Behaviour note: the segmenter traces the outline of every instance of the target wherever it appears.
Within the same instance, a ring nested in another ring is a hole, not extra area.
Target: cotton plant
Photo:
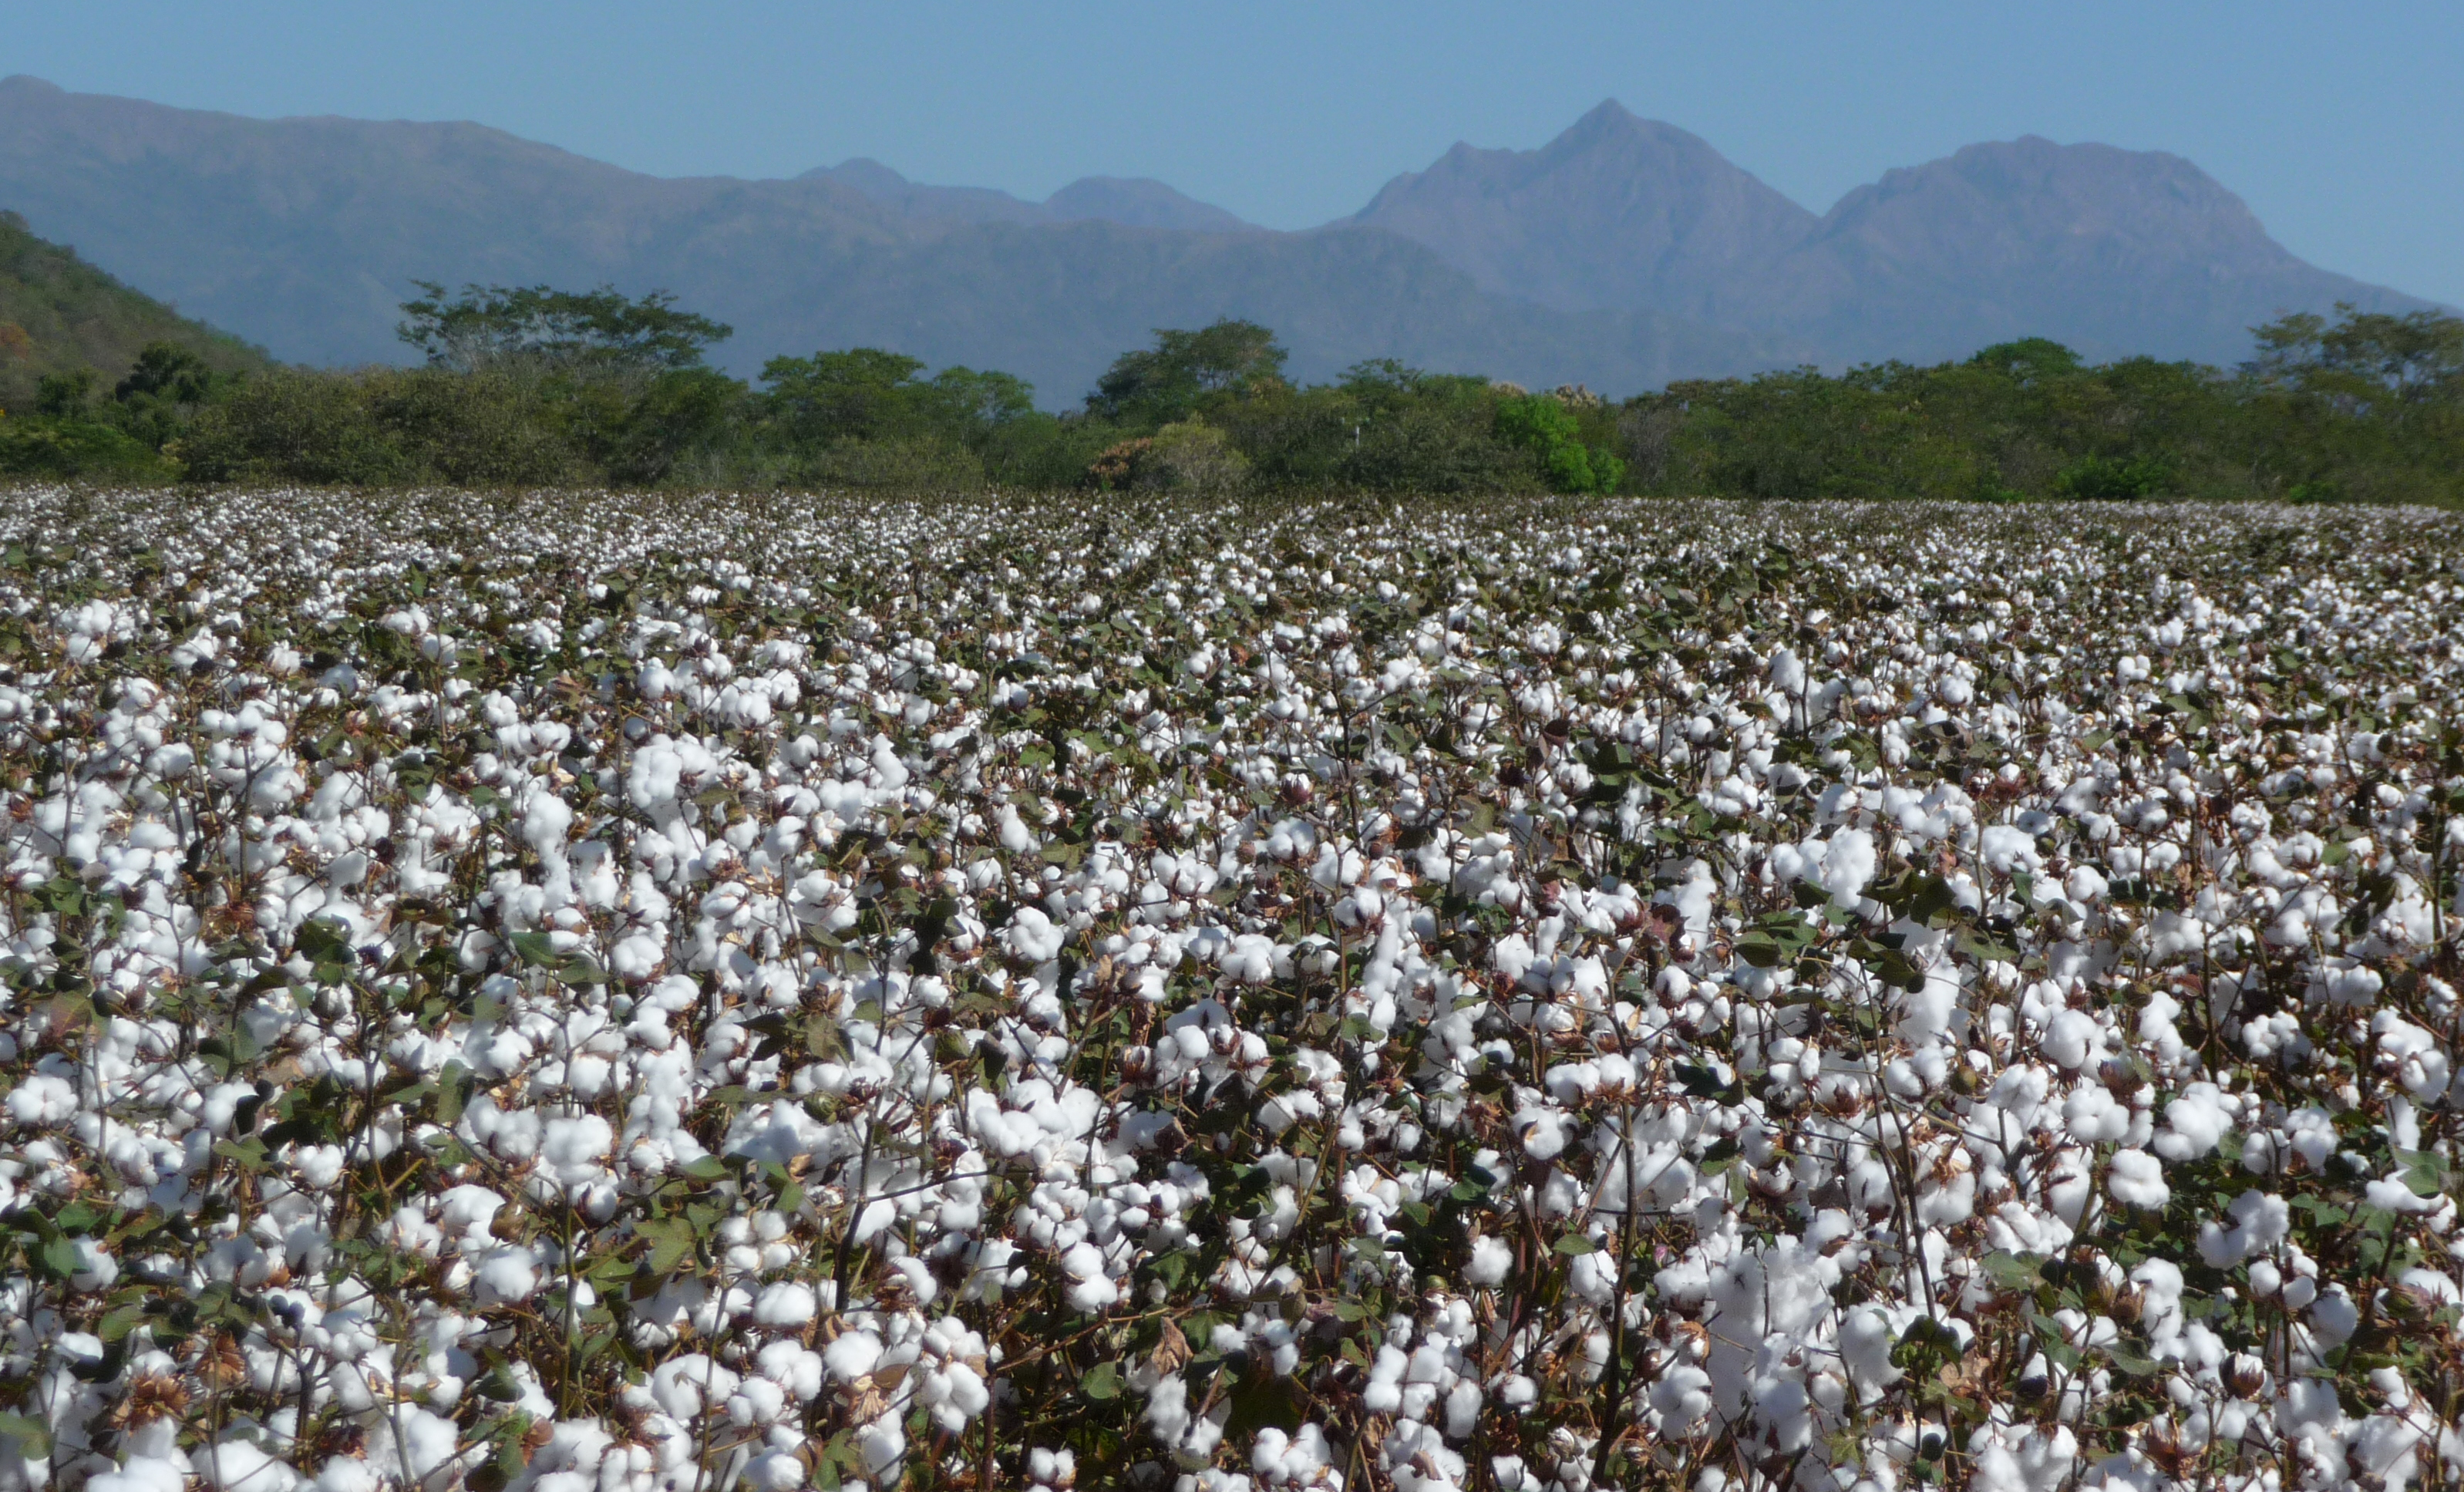
[[[2464,1477],[2457,1072],[2462,530],[2440,515],[2371,511],[1775,508],[1588,503],[1252,507],[578,494],[28,491],[0,518],[0,1486],[75,1491],[788,1492],[794,1488],[1492,1489],[2398,1488]]]

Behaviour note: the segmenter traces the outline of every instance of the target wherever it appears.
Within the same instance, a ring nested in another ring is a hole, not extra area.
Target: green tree
[[[192,350],[160,340],[142,348],[128,374],[114,387],[113,399],[124,405],[145,400],[190,406],[203,403],[214,391],[215,375],[203,359]]]
[[[1154,347],[1122,354],[1106,372],[1087,403],[1089,413],[1125,425],[1152,428],[1183,420],[1218,402],[1251,396],[1284,385],[1283,370],[1288,355],[1266,327],[1245,320],[1225,318],[1199,330],[1157,329]]]
[[[1536,460],[1542,480],[1554,492],[1571,494],[1614,492],[1624,476],[1624,462],[1602,447],[1593,448],[1582,444],[1580,423],[1566,402],[1552,393],[1509,398],[1499,405],[1495,417],[1496,434],[1507,444],[1529,452]]]
[[[405,318],[396,329],[401,340],[422,351],[431,364],[460,371],[520,366],[565,372],[606,370],[650,372],[700,366],[708,348],[733,335],[730,326],[674,307],[674,296],[661,291],[631,298],[607,286],[584,293],[561,292],[543,285],[520,288],[467,284],[451,298],[437,282],[414,281],[424,296],[402,305]]]
[[[56,419],[81,418],[85,414],[97,379],[91,368],[76,368],[61,372],[44,375],[38,383],[34,407],[36,414]]]

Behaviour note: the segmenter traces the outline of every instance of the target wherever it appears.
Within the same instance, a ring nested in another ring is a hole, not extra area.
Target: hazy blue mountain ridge
[[[799,180],[830,180],[848,186],[912,218],[977,222],[1055,223],[1096,220],[1136,227],[1205,231],[1237,231],[1254,227],[1222,208],[1192,199],[1165,184],[1151,179],[1094,176],[1077,180],[1037,204],[993,188],[932,186],[912,182],[896,171],[869,158],[855,158],[834,166],[806,171]]]
[[[2289,310],[2325,310],[2338,299],[2396,311],[2428,303],[2308,266],[2274,243],[2240,200],[2179,157],[2032,140],[1974,146],[1858,189],[1817,218],[1683,131],[1604,103],[1536,152],[1455,147],[1427,170],[1397,177],[1354,217],[1307,232],[1265,231],[1154,181],[1089,177],[1036,204],[993,189],[923,186],[865,159],[783,181],[649,177],[473,123],[252,119],[91,95],[19,77],[0,81],[0,204],[115,275],[297,361],[342,364],[405,357],[391,330],[413,279],[659,289],[738,328],[719,360],[747,375],[770,356],[861,343],[1022,374],[1050,406],[1075,402],[1112,357],[1162,327],[1249,316],[1277,329],[1304,379],[1379,356],[1539,384],[1579,381],[1609,393],[1796,362],[1954,357],[2012,336],[2052,335],[2097,358],[2138,352],[2231,363],[2249,352],[2248,326]]]

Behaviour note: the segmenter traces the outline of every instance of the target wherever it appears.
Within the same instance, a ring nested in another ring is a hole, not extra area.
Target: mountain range
[[[2273,241],[2240,199],[2178,156],[2031,139],[1972,146],[1856,189],[1820,216],[1773,190],[1691,134],[1604,102],[1538,151],[1454,148],[1426,170],[1395,178],[1357,214],[1310,230],[1272,232],[1154,181],[1090,176],[1037,203],[990,189],[919,185],[869,159],[779,180],[649,177],[475,124],[248,118],[76,93],[23,77],[0,80],[0,204],[111,273],[292,360],[332,363],[402,359],[391,329],[413,279],[659,289],[737,327],[719,361],[748,374],[769,357],[861,343],[1022,374],[1055,406],[1075,400],[1112,357],[1164,327],[1243,315],[1275,328],[1306,379],[1373,356],[1537,384],[1581,382],[1612,393],[1791,363],[1948,359],[2015,336],[2049,335],[2094,358],[2142,354],[2230,363],[2249,355],[2248,327],[2290,310],[2417,310],[2431,303],[2306,265]]]

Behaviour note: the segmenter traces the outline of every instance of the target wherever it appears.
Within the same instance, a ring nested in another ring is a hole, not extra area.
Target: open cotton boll
[[[96,1474],[85,1483],[91,1492],[183,1492],[189,1471],[186,1464],[175,1464],[168,1459],[146,1456],[133,1456],[118,1470]]]
[[[207,1486],[218,1492],[291,1492],[300,1481],[297,1471],[250,1440],[234,1436],[203,1447],[191,1455],[190,1462]]]
[[[2145,1209],[2163,1209],[2170,1199],[2170,1189],[2164,1177],[2162,1165],[2157,1158],[2141,1150],[2126,1148],[2115,1152],[2108,1162],[2107,1192],[2118,1200],[2131,1206]]]
[[[2188,1085],[2180,1096],[2165,1105],[2166,1129],[2154,1137],[2153,1148],[2162,1158],[2178,1162],[2195,1159],[2211,1152],[2232,1129],[2232,1118],[2222,1092],[2213,1083],[2198,1082]]]
[[[824,1360],[831,1378],[838,1383],[850,1383],[870,1373],[880,1361],[883,1348],[879,1338],[868,1330],[854,1329],[843,1333],[824,1349]]]
[[[1473,1240],[1464,1277],[1467,1283],[1482,1286],[1496,1286],[1505,1281],[1513,1264],[1513,1250],[1505,1241],[1494,1238],[1481,1237]]]
[[[1532,1159],[1544,1161],[1552,1160],[1564,1151],[1568,1142],[1568,1117],[1560,1110],[1545,1108],[1521,1109],[1513,1118],[1513,1127],[1521,1137],[1524,1150]]]
[[[528,1247],[511,1246],[491,1250],[476,1262],[473,1277],[473,1299],[483,1307],[501,1306],[525,1301],[540,1287],[541,1276],[538,1258]]]
[[[813,1320],[818,1310],[818,1297],[809,1285],[790,1281],[782,1281],[764,1286],[755,1306],[755,1319],[761,1325],[777,1328],[799,1328]]]
[[[1853,904],[1873,880],[1879,863],[1873,835],[1862,829],[1841,829],[1830,837],[1816,875],[1817,883],[1841,906]]]
[[[1046,913],[1033,907],[1023,907],[1016,910],[1002,934],[1004,946],[1017,956],[1031,962],[1045,962],[1057,957],[1066,942],[1067,931],[1055,925]]]

